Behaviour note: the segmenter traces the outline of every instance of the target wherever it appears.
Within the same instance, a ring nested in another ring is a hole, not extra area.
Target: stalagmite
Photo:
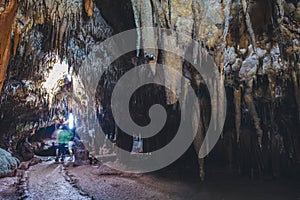
[[[237,87],[239,88],[235,88],[234,91],[234,97],[235,113],[235,125],[237,137],[237,143],[239,143],[240,135],[241,118],[241,90],[239,86]]]

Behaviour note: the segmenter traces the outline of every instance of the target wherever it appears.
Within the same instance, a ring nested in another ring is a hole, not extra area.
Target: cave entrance
[[[48,56],[50,63],[50,68],[48,73],[42,86],[45,90],[49,101],[48,108],[49,110],[46,123],[41,122],[40,127],[44,127],[37,130],[33,130],[28,139],[28,140],[32,145],[34,153],[40,156],[56,156],[55,162],[60,157],[62,162],[64,161],[66,153],[70,156],[69,160],[73,160],[73,144],[76,139],[79,140],[80,138],[76,131],[75,122],[75,116],[73,112],[73,79],[77,78],[73,75],[73,70],[68,63],[67,59],[62,59],[57,56],[52,56]]]

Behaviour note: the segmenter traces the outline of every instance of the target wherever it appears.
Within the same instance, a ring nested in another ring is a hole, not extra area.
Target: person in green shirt
[[[66,152],[66,148],[67,144],[69,147],[69,142],[72,141],[73,141],[74,135],[71,131],[64,129],[63,128],[61,125],[57,131],[56,129],[57,150],[56,153],[56,157],[55,161],[58,162],[59,157],[61,154],[61,163],[62,161],[63,163]]]

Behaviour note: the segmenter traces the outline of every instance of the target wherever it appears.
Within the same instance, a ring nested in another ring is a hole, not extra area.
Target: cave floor
[[[27,183],[24,188],[26,194],[24,199],[101,199],[105,200],[130,199],[195,199],[208,200],[212,199],[221,200],[249,199],[254,200],[280,199],[289,200],[300,200],[300,186],[299,181],[284,179],[256,179],[252,180],[248,178],[225,173],[220,169],[209,170],[207,173],[207,180],[201,183],[196,175],[190,172],[184,173],[172,168],[153,173],[143,174],[131,174],[119,172],[109,168],[105,165],[87,165],[75,167],[71,166],[71,163],[55,164],[53,160],[45,160],[41,163],[31,167],[26,171],[27,177]],[[18,184],[16,182],[18,178],[15,177],[0,179],[0,199],[18,199],[17,193],[14,190]]]

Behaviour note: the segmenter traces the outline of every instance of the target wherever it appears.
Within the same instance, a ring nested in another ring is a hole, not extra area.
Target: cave
[[[300,41],[300,3],[295,0],[225,0],[215,1],[193,0],[30,0],[0,0],[0,192],[0,199],[252,199],[300,199],[300,193]]]

